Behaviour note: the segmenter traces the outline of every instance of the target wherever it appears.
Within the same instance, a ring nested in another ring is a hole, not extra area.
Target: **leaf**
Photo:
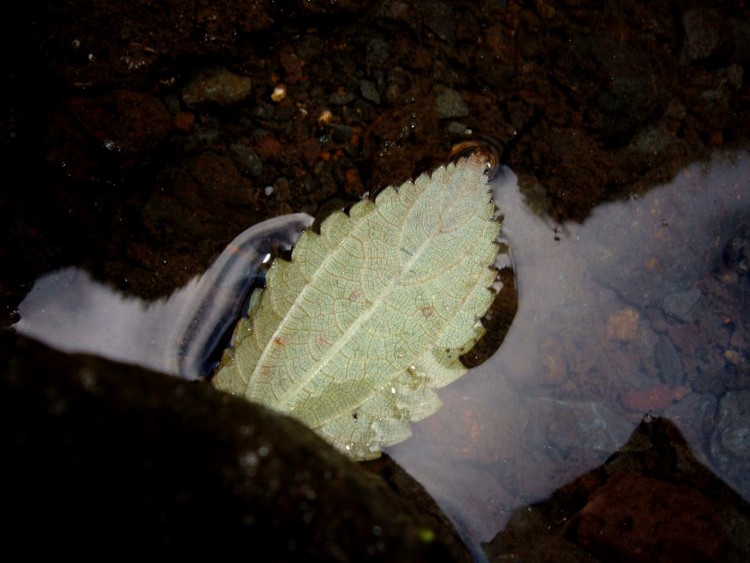
[[[492,267],[498,252],[499,223],[493,219],[494,207],[490,200],[485,161],[475,156],[444,166],[396,189],[388,187],[374,201],[365,200],[353,206],[348,215],[337,211],[322,223],[319,235],[309,230],[302,234],[293,251],[291,261],[276,260],[268,271],[265,289],[247,317],[239,322],[213,382],[218,388],[268,406],[298,419],[357,461],[379,457],[381,448],[403,441],[411,435],[410,423],[431,415],[442,405],[435,391],[467,372],[459,360],[485,332],[478,320],[486,313],[495,295],[490,287],[498,273]]]

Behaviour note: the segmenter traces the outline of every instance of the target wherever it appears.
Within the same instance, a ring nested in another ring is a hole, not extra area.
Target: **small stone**
[[[331,132],[331,135],[334,142],[340,144],[349,143],[355,133],[354,127],[348,125],[335,123],[330,123],[328,127]]]
[[[366,52],[366,60],[368,65],[377,66],[383,65],[389,61],[391,57],[391,50],[389,45],[385,40],[376,38],[371,40],[367,45]]]
[[[721,441],[723,446],[728,450],[732,452],[739,457],[747,459],[750,451],[750,428],[746,426],[734,428],[728,428],[723,431],[721,435]]]
[[[231,146],[232,155],[233,159],[243,173],[246,173],[254,177],[259,177],[262,173],[262,162],[258,155],[254,152],[252,148],[241,143],[233,143]]]
[[[678,425],[689,445],[703,444],[705,439],[703,429],[712,426],[718,401],[712,394],[690,393],[664,411],[663,416]]]
[[[568,369],[566,361],[565,351],[562,343],[555,339],[547,338],[540,344],[540,355],[542,366],[542,375],[544,383],[548,385],[557,386],[563,383],[567,378]]]
[[[424,21],[425,25],[438,37],[449,45],[453,45],[456,37],[456,26],[457,18],[447,3],[441,1],[431,0],[425,0],[424,5],[425,12]]]
[[[175,115],[173,120],[176,128],[184,132],[188,132],[192,130],[195,122],[195,114],[188,112],[180,112]]]
[[[680,57],[683,62],[691,62],[708,58],[720,48],[722,40],[722,33],[724,27],[721,12],[701,7],[685,10],[682,16],[682,22],[684,37],[684,46]]]
[[[230,106],[247,98],[251,91],[251,81],[249,77],[236,74],[224,68],[218,68],[206,70],[199,73],[185,88],[183,92],[183,101],[190,107],[208,103],[213,103],[223,106]]]
[[[639,321],[639,315],[634,309],[627,307],[612,314],[608,319],[606,328],[607,334],[607,338],[614,341],[627,342],[635,339],[638,333]]]
[[[441,119],[452,118],[461,118],[469,115],[469,109],[462,97],[457,91],[447,88],[436,97],[436,109]]]
[[[631,430],[631,425],[619,414],[603,405],[590,401],[556,401],[548,402],[544,407],[541,402],[536,405],[539,413],[543,412],[547,415],[540,418],[550,421],[546,429],[545,436],[549,443],[561,452],[568,454],[573,451],[582,449],[609,453],[615,449],[627,439],[628,434]]]
[[[412,75],[407,71],[400,67],[395,67],[387,72],[386,77],[386,82],[385,97],[388,103],[396,103],[400,101],[411,86],[413,81]]]
[[[318,119],[318,125],[322,126],[327,125],[333,120],[333,115],[330,110],[326,109],[319,114]]]
[[[750,390],[743,390],[739,391],[729,391],[722,398],[719,405],[718,419],[714,433],[711,439],[711,452],[716,457],[727,457],[727,453],[736,460],[750,461]]]
[[[379,93],[374,83],[369,80],[364,79],[360,81],[360,90],[363,98],[376,104],[380,104],[381,100]]]
[[[287,90],[285,84],[277,84],[271,94],[271,100],[277,103],[283,100],[286,96]]]
[[[332,93],[329,98],[329,103],[333,105],[346,105],[354,101],[356,97],[354,93],[350,92],[341,89],[336,92]]]
[[[660,378],[666,385],[676,386],[682,383],[684,376],[684,372],[680,357],[674,345],[668,337],[664,336],[656,343],[654,350],[654,356],[656,365],[659,371]]]
[[[458,136],[471,134],[471,130],[468,129],[464,123],[457,121],[450,121],[446,126],[446,130],[449,134]]]
[[[730,363],[734,365],[741,365],[745,362],[742,354],[735,350],[727,349],[724,353],[725,359]]]
[[[619,397],[621,405],[627,410],[640,413],[655,412],[661,412],[670,406],[676,398],[676,394],[684,396],[684,393],[679,387],[680,391],[676,391],[664,384],[660,384],[655,386],[644,389],[633,389],[621,392]]]
[[[664,298],[661,305],[663,312],[668,316],[681,322],[686,323],[692,322],[696,318],[697,306],[702,295],[699,289],[695,288],[691,288],[690,290],[671,293]]]

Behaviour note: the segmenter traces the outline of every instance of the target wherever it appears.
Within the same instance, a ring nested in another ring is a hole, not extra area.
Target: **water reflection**
[[[504,233],[510,242],[517,276],[520,307],[501,349],[488,361],[442,391],[443,409],[414,427],[413,438],[387,450],[409,472],[422,482],[455,522],[477,555],[479,542],[490,540],[518,507],[543,499],[558,487],[595,466],[622,445],[645,413],[663,414],[677,423],[697,456],[746,497],[750,497],[750,375],[750,324],[747,313],[750,284],[747,273],[750,243],[742,225],[750,221],[750,157],[742,154],[687,168],[669,185],[653,190],[641,199],[602,206],[582,225],[569,224],[558,230],[528,210],[523,202],[514,177],[509,171],[494,184],[495,200],[505,214]]]
[[[246,297],[251,287],[262,283],[262,269],[269,264],[274,253],[290,249],[304,229],[312,224],[313,218],[303,212],[269,219],[246,230],[233,240],[204,274],[195,278],[167,298],[150,303],[124,295],[92,279],[87,272],[74,267],[52,272],[39,279],[19,307],[20,320],[12,327],[18,332],[36,339],[62,351],[90,353],[128,363],[135,364],[188,379],[196,379],[208,374],[217,360],[221,341],[226,340],[246,304]]]

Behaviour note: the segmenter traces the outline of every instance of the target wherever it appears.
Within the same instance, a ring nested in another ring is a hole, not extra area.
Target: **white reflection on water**
[[[233,240],[203,275],[195,278],[166,298],[149,303],[137,298],[126,296],[108,286],[93,280],[86,271],[72,267],[49,273],[39,279],[19,307],[20,320],[12,327],[18,332],[66,352],[90,353],[189,379],[196,379],[210,372],[212,355],[240,316],[249,289],[260,274],[259,270],[271,257],[273,251],[290,249],[304,229],[312,224],[313,218],[303,212],[273,218],[250,227]]]
[[[454,521],[480,560],[479,542],[488,541],[502,528],[514,510],[547,497],[557,488],[599,464],[622,445],[645,413],[672,415],[698,457],[748,498],[750,486],[740,475],[750,475],[750,456],[742,458],[741,436],[750,436],[750,422],[738,411],[723,409],[721,402],[727,395],[743,405],[748,398],[700,380],[722,375],[719,370],[738,370],[723,359],[732,337],[714,338],[709,319],[717,316],[698,282],[717,266],[723,250],[739,223],[750,220],[750,158],[744,153],[729,159],[715,159],[709,166],[693,165],[678,175],[670,185],[656,188],[637,200],[600,206],[583,224],[566,224],[557,229],[531,212],[522,201],[514,175],[508,171],[494,183],[494,199],[505,216],[503,230],[510,243],[519,289],[519,309],[504,343],[491,359],[439,393],[445,404],[436,414],[413,426],[414,437],[387,450],[390,455],[424,485]],[[750,361],[747,301],[739,310],[724,311],[716,332],[734,326],[737,361]],[[731,452],[706,449],[718,436],[703,436],[702,426],[724,416],[727,434],[739,444]],[[713,348],[720,361],[701,372],[691,355]],[[732,379],[734,385],[750,387],[746,374]]]

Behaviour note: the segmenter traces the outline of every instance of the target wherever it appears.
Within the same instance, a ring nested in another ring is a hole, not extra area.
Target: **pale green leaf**
[[[492,267],[498,252],[499,223],[494,219],[483,159],[472,157],[439,168],[397,188],[388,187],[374,201],[365,200],[353,206],[348,215],[337,211],[322,223],[319,235],[307,230],[296,243],[291,261],[275,260],[267,274],[266,287],[248,317],[239,322],[214,380],[216,387],[268,406],[299,419],[352,458],[362,460],[380,456],[380,448],[400,442],[410,436],[410,424],[435,412],[441,404],[435,391],[467,372],[458,359],[484,334],[479,319],[486,313],[495,295],[491,288],[497,273]]]

